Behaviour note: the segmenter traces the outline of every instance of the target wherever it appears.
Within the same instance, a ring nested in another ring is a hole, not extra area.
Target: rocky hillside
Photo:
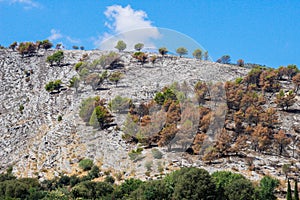
[[[94,51],[64,50],[64,58],[61,65],[51,65],[46,62],[47,57],[53,54],[54,50],[40,50],[35,55],[22,57],[18,52],[3,48],[0,52],[0,74],[1,78],[0,87],[1,92],[0,117],[0,162],[1,170],[6,169],[9,165],[13,165],[15,174],[22,177],[30,177],[37,176],[42,179],[52,177],[62,173],[70,174],[79,173],[78,162],[84,158],[90,158],[102,169],[116,172],[123,172],[128,176],[134,176],[143,177],[147,168],[145,163],[152,163],[154,172],[159,172],[159,165],[163,165],[164,172],[180,166],[203,166],[211,171],[222,169],[236,170],[253,179],[258,179],[262,174],[271,173],[276,176],[284,177],[279,168],[285,163],[290,163],[290,159],[286,157],[261,154],[257,152],[252,152],[257,159],[253,160],[255,166],[260,167],[261,171],[248,171],[247,161],[238,157],[219,158],[212,166],[201,160],[198,155],[194,156],[174,151],[168,151],[167,147],[159,147],[160,151],[163,152],[163,160],[153,162],[153,154],[151,149],[143,149],[141,160],[134,160],[129,157],[130,152],[138,146],[134,143],[129,143],[122,139],[124,122],[128,113],[112,112],[114,121],[112,126],[103,130],[89,126],[79,116],[81,101],[89,97],[99,96],[108,102],[118,96],[130,98],[135,105],[148,102],[166,86],[176,82],[181,83],[186,82],[191,89],[196,83],[202,81],[211,84],[219,82],[234,81],[238,78],[246,76],[250,70],[245,68],[186,58],[172,57],[158,57],[155,62],[144,63],[138,62],[129,52],[119,53],[117,64],[107,63],[102,65],[99,60],[103,54],[107,56],[108,52]],[[102,73],[106,70],[109,75],[116,71],[122,72],[123,76],[117,85],[110,81],[105,81],[101,84],[101,88],[94,88],[87,79],[79,83],[78,88],[70,87],[70,81],[75,75],[83,79],[84,75],[82,71],[75,70],[74,66],[81,61],[89,64],[90,69],[94,66],[94,72]],[[295,112],[282,112],[278,109],[282,128],[288,131],[299,124],[298,100],[293,108]],[[45,90],[45,85],[51,81],[62,80],[61,88],[50,92]],[[289,89],[293,88],[291,81],[280,81],[284,88]],[[276,107],[273,101],[269,101],[268,107]],[[227,129],[232,129],[233,124],[227,123]],[[269,99],[274,98],[275,93],[269,95]]]

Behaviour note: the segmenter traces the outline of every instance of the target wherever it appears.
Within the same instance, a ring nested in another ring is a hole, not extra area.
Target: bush
[[[60,114],[57,119],[57,121],[60,121],[58,122],[62,121],[62,116]]]
[[[88,175],[90,179],[98,178],[99,176],[99,174],[100,170],[98,166],[94,165],[89,172]]]
[[[90,170],[93,166],[93,161],[89,159],[84,159],[79,162],[79,167],[85,171],[86,171]]]
[[[89,97],[83,100],[82,101],[80,106],[79,115],[82,119],[83,121],[88,122],[89,122],[95,108],[95,105],[102,105],[104,104],[103,100],[101,100],[99,96],[94,96],[96,97]]]
[[[148,55],[143,52],[136,52],[131,56],[136,59],[143,64],[145,63],[148,57]]]
[[[45,87],[46,91],[51,92],[54,90],[59,90],[61,88],[61,84],[62,84],[61,80],[54,80],[56,81],[51,81],[45,85]]]
[[[157,149],[152,149],[151,151],[154,158],[157,159],[161,159],[163,157],[163,153]]]
[[[49,49],[54,45],[47,39],[42,41],[42,46],[45,50]]]
[[[22,56],[24,56],[26,54],[30,56],[31,55],[34,53],[35,53],[36,49],[36,45],[34,43],[30,42],[25,42],[20,43],[17,49]]]
[[[159,53],[163,56],[167,54],[168,53],[168,49],[166,47],[163,47],[159,48]]]
[[[58,51],[56,52],[50,56],[47,57],[46,62],[50,63],[51,67],[52,66],[54,62],[59,66],[60,66],[62,59],[63,61],[64,55],[63,51]]]
[[[235,83],[238,84],[242,83],[243,79],[242,77],[238,77],[237,79],[236,77]]]
[[[21,113],[23,113],[24,107],[25,106],[21,104],[19,107],[20,114]]]
[[[128,154],[131,160],[136,161],[143,158],[144,157],[140,157],[141,153],[143,150],[142,148],[137,148],[136,150],[132,150],[132,151],[128,153],[130,154]]]
[[[131,107],[132,103],[132,100],[128,98],[124,97],[122,97],[118,95],[114,99],[109,102],[109,108],[114,111],[120,112],[125,111],[129,111],[127,110]]]
[[[80,62],[76,63],[74,67],[76,71],[79,71],[80,67],[84,64],[83,62]]]
[[[112,73],[109,77],[109,81],[114,82],[117,88],[117,85],[120,80],[123,76],[123,73],[121,72],[116,72]]]
[[[146,167],[147,171],[151,171],[152,170],[153,162],[151,161],[147,161],[145,164],[145,169]]]

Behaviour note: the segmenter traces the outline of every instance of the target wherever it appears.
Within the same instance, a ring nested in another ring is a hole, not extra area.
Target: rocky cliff
[[[64,50],[64,59],[61,66],[51,65],[46,62],[46,58],[53,54],[54,50],[41,50],[33,56],[23,57],[17,52],[3,48],[0,52],[0,74],[1,78],[0,87],[1,94],[0,115],[0,161],[1,171],[13,164],[15,174],[22,177],[38,176],[40,178],[50,178],[61,173],[71,174],[78,173],[78,161],[84,158],[94,159],[94,163],[103,168],[143,176],[145,169],[140,162],[132,162],[128,156],[128,152],[135,147],[122,139],[123,132],[121,128],[126,117],[124,113],[113,113],[115,125],[102,131],[86,125],[79,116],[80,103],[83,99],[97,95],[108,101],[118,95],[132,99],[133,103],[137,104],[151,100],[164,86],[177,82],[181,83],[185,81],[192,87],[198,81],[205,81],[210,83],[231,81],[244,76],[248,73],[250,69],[187,58],[172,57],[158,58],[156,62],[142,64],[132,57],[130,52],[119,53],[119,68],[108,68],[104,66],[96,69],[100,72],[106,69],[111,73],[117,70],[125,74],[117,86],[109,81],[104,82],[102,89],[96,90],[81,81],[78,88],[69,87],[69,81],[73,76],[77,76],[78,72],[74,68],[75,64],[84,58],[86,62],[92,62],[109,52],[96,51]],[[183,154],[176,154],[176,152],[168,152],[162,147],[164,154],[163,158],[167,171],[169,162],[174,166],[187,165],[202,166],[203,162],[199,160],[197,156],[188,158]],[[246,171],[245,163],[233,157],[230,162],[224,162],[217,167],[205,166],[211,171],[221,168],[236,169],[240,171]],[[298,113],[280,115],[283,126],[287,131],[299,123]],[[47,92],[44,87],[48,82],[60,79],[63,83],[59,91]],[[260,165],[278,158],[266,160],[262,157],[255,162]],[[146,158],[152,153],[149,149],[142,152]],[[290,88],[289,83],[285,83],[285,87]],[[278,172],[273,168],[268,171]],[[61,116],[62,120],[57,120]]]

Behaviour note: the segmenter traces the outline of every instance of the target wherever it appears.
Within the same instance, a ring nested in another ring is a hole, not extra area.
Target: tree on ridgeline
[[[176,49],[176,53],[179,54],[180,58],[181,57],[184,55],[188,54],[188,50],[184,47],[180,47]]]
[[[142,43],[137,43],[136,45],[135,43],[134,49],[137,51],[141,51],[141,50],[144,46],[144,44]]]
[[[127,46],[125,42],[122,40],[120,40],[116,43],[118,44],[114,47],[120,51],[118,52],[121,52],[125,50]]]
[[[166,47],[163,47],[159,48],[159,53],[163,56],[167,54],[168,53],[168,49]]]
[[[202,54],[202,50],[200,49],[196,49],[193,53],[193,57],[197,59],[202,60],[203,55]]]

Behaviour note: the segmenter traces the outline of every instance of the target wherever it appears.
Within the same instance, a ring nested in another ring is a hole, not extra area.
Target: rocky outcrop
[[[108,82],[104,83],[106,90],[94,90],[89,86],[81,84],[77,94],[74,88],[68,88],[69,80],[78,73],[74,70],[74,65],[82,58],[84,54],[88,54],[88,62],[98,58],[107,52],[95,51],[64,51],[65,57],[62,66],[51,66],[45,62],[47,57],[52,54],[54,50],[45,51],[41,50],[34,56],[22,58],[20,54],[11,50],[0,50],[0,132],[0,165],[2,171],[9,165],[14,165],[14,174],[24,177],[38,176],[42,178],[48,178],[61,172],[66,173],[74,173],[77,169],[77,162],[84,157],[89,157],[104,168],[111,168],[122,171],[133,165],[127,156],[130,146],[121,139],[122,133],[117,127],[112,127],[108,130],[100,131],[86,125],[79,117],[79,108],[81,100],[88,97],[98,95],[108,100],[118,95],[131,98],[135,102],[149,101],[163,87],[176,81],[181,82],[185,81],[192,85],[199,80],[213,82],[232,80],[245,75],[249,70],[244,68],[192,59],[173,57],[159,58],[155,64],[147,63],[142,65],[132,58],[130,53],[122,53],[121,58],[124,68],[120,69],[125,75],[116,88],[114,84]],[[63,88],[61,92],[51,94],[44,89],[46,83],[59,79],[63,81]],[[126,115],[114,113],[116,123],[121,127]],[[62,116],[62,121],[58,121],[58,116]]]

